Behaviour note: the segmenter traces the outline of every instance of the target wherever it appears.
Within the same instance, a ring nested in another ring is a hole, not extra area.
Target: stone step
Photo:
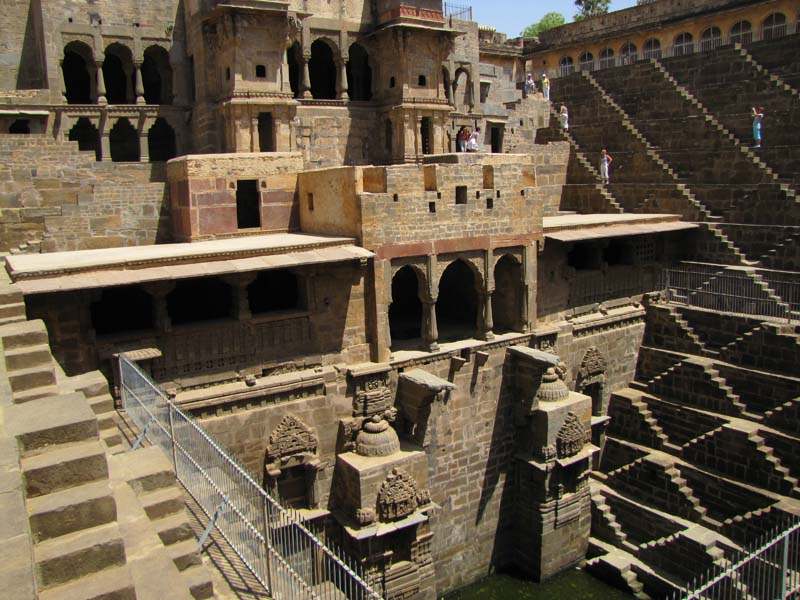
[[[43,591],[38,595],[39,600],[137,600],[136,594],[129,570],[123,566],[101,570],[72,582]]]
[[[12,303],[4,303],[0,304],[0,319],[8,320],[7,322],[11,323],[16,322],[13,320],[26,320],[26,307],[24,302],[14,302]]]
[[[202,564],[202,560],[200,555],[198,541],[193,537],[190,539],[173,544],[167,547],[168,552],[175,565],[179,571],[183,571],[193,566]]]
[[[180,574],[186,582],[192,596],[196,600],[205,600],[214,596],[213,584],[207,569],[203,565],[198,565],[187,569]]]
[[[84,529],[88,529],[116,520],[117,513],[115,500],[106,479],[30,499],[27,503],[31,533],[35,543],[58,537]]]
[[[24,392],[57,385],[55,373],[52,364],[47,366],[43,365],[27,368],[23,368],[8,372],[8,379],[16,400],[16,396],[18,392]]]
[[[85,394],[87,398],[92,399],[109,393],[108,385],[107,381],[100,371],[93,371],[78,375],[69,379],[68,384],[76,391],[81,391]]]
[[[40,366],[53,366],[53,357],[49,345],[45,344],[41,344],[5,351],[5,360],[6,366],[9,371],[13,371]]]
[[[57,445],[78,442],[96,440],[98,435],[97,419],[85,402],[82,393],[71,393],[43,398],[33,402],[9,406],[6,412],[6,421],[9,433],[16,438],[23,456]]]
[[[163,517],[181,512],[184,507],[184,502],[179,489],[175,485],[139,495],[139,501],[150,519],[155,520]]]
[[[23,321],[0,327],[0,338],[3,342],[3,346],[5,351],[13,350],[25,347],[48,344],[48,334],[43,322],[39,320],[33,321]]]
[[[46,588],[69,582],[110,567],[124,565],[126,559],[124,547],[116,521],[87,530],[84,530],[48,540],[34,546],[34,557],[36,565],[36,575],[40,588]]]
[[[153,521],[156,531],[163,544],[167,546],[188,540],[193,540],[196,542],[193,531],[184,512],[168,516]]]
[[[104,445],[98,439],[57,448],[50,451],[21,459],[20,466],[24,475],[27,498],[32,498],[53,493],[65,489],[106,478],[108,477],[108,467]]]
[[[125,479],[137,495],[169,487],[173,487],[176,481],[175,474],[170,461],[159,447],[155,446],[141,448],[132,453],[118,456],[113,458],[125,471]]]
[[[107,392],[102,394],[94,396],[87,396],[87,400],[91,408],[96,414],[109,413],[115,410],[114,398]],[[86,390],[80,390],[86,395]]]
[[[15,404],[23,404],[31,401],[58,395],[61,391],[56,384],[21,392],[14,393],[13,397]]]

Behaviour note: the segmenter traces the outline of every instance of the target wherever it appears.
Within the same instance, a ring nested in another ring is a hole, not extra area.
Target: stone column
[[[133,73],[135,81],[135,104],[145,104],[144,91],[143,82],[141,72],[141,63],[134,63],[134,69]]]
[[[309,63],[311,56],[303,55],[301,60],[300,79],[300,96],[304,99],[308,99],[312,98],[310,80]]]
[[[97,104],[107,104],[108,102],[106,96],[106,90],[103,71],[102,68],[102,63],[95,63],[96,75],[97,97]]]
[[[339,60],[338,65],[339,74],[337,80],[337,99],[342,100],[349,100],[347,75],[346,68],[346,61],[344,57]]]
[[[479,329],[479,338],[488,341],[494,339],[493,328],[492,297],[494,290],[488,290],[481,295],[482,305],[482,310],[480,310],[478,318],[480,322],[478,325]]]
[[[422,300],[423,304],[423,327],[422,336],[425,349],[430,352],[434,352],[439,350],[438,339],[438,327],[436,313],[436,298],[427,298]]]
[[[145,284],[144,289],[153,297],[153,313],[154,327],[158,333],[166,333],[170,332],[172,328],[167,306],[166,297],[175,287],[175,281],[161,281]]]
[[[240,321],[249,320],[252,316],[249,303],[248,287],[255,279],[258,273],[254,272],[245,273],[228,276],[222,279],[231,286],[232,298],[232,302],[231,317]]]
[[[101,155],[101,161],[111,161],[108,116],[104,110],[99,120],[98,129],[100,137]]]
[[[133,70],[131,69],[126,69],[123,67],[125,78],[126,87],[125,100],[126,104],[132,103],[130,101],[134,96],[134,88],[132,80]]]

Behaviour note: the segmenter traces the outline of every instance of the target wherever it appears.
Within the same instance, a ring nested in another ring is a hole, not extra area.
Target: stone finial
[[[398,435],[385,418],[379,415],[375,416],[364,422],[362,429],[359,433],[356,438],[355,450],[357,454],[368,457],[389,456],[400,451],[400,445]]]
[[[559,377],[554,367],[549,367],[542,377],[542,381],[536,396],[536,400],[543,402],[553,402],[566,399],[569,395],[569,391],[565,383]]]

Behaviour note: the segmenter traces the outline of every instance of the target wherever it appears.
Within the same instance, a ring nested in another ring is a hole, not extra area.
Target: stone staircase
[[[611,419],[608,430],[608,434],[656,449],[661,449],[669,443],[669,439],[650,410],[647,404],[643,401],[641,392],[628,388],[612,393],[609,403],[608,414]]]

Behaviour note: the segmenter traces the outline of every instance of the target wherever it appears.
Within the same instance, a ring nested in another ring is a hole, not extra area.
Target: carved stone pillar
[[[225,282],[231,286],[232,298],[232,303],[231,316],[240,321],[251,319],[252,315],[250,308],[248,292],[248,287],[255,279],[257,275],[255,272],[239,274],[223,278]]]
[[[489,290],[482,294],[482,302],[483,304],[482,311],[479,311],[479,320],[482,321],[478,324],[481,339],[489,341],[494,339],[493,328],[492,297],[493,291]]]
[[[337,79],[337,99],[342,100],[349,100],[347,75],[346,66],[346,61],[343,57],[337,64],[339,73]]]
[[[171,319],[168,312],[166,297],[175,287],[175,281],[164,281],[145,284],[144,289],[153,297],[153,316],[154,326],[157,332],[162,333],[167,333],[172,330]]]
[[[432,352],[439,350],[438,339],[438,327],[436,313],[436,299],[431,298],[423,300],[423,330],[422,335],[424,346],[427,351]]]
[[[100,137],[101,155],[101,161],[111,161],[110,142],[109,136],[110,130],[107,113],[103,112],[99,120],[98,129]]]
[[[134,71],[133,71],[135,82],[135,104],[145,104],[144,91],[142,76],[141,71],[141,63],[134,63]]]
[[[529,304],[528,305],[529,290],[527,285],[523,285],[521,289],[519,304],[519,325],[518,325],[520,333],[527,333],[530,329],[528,320]]]
[[[108,103],[106,96],[106,90],[103,71],[102,67],[102,63],[95,64],[96,74],[97,98],[97,104],[103,104],[103,105]]]
[[[310,60],[310,56],[303,55],[301,61],[300,95],[304,99],[308,99],[312,98],[310,80],[309,64]]]

